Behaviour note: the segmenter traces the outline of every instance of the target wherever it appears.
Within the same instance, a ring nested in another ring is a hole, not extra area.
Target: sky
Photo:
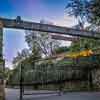
[[[16,18],[16,16],[21,16],[22,19],[25,20],[36,22],[38,22],[42,19],[47,21],[52,22],[57,25],[63,26],[70,27],[74,26],[77,22],[77,21],[74,17],[70,17],[66,15],[65,11],[65,7],[67,3],[68,0],[0,0],[0,17],[12,18]],[[22,49],[27,47],[27,44],[25,42],[25,37],[24,39],[25,33],[24,35],[24,30],[8,29],[4,29],[4,57],[6,60],[6,65],[10,66],[11,64],[11,62],[14,56],[16,56],[17,52]],[[62,43],[64,43],[63,41]]]

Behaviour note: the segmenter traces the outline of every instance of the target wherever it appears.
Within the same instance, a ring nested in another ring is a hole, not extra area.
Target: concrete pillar
[[[4,88],[5,90],[4,85],[4,68],[5,64],[4,66],[3,53],[3,25],[1,21],[0,23],[0,100],[4,100],[5,98],[5,93]]]

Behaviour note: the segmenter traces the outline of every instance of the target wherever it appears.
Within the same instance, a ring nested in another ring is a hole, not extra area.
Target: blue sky
[[[64,11],[66,4],[68,0],[0,0],[0,16],[3,17],[12,18],[16,18],[16,16],[21,16],[22,18],[22,19],[31,21],[38,22],[42,19],[49,21],[61,26],[65,26],[70,27],[76,24],[78,22],[73,18],[75,17],[70,17],[66,16],[65,12]],[[13,57],[16,55],[17,51],[22,49],[23,48],[27,47],[27,44],[25,42],[24,35],[24,31],[22,30],[8,29],[4,29],[4,54],[5,58],[8,63],[9,66],[11,62]]]

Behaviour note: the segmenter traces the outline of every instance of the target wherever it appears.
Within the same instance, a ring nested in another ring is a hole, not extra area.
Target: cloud
[[[5,67],[12,69],[13,69],[13,64],[10,62],[6,60],[5,63]]]
[[[63,16],[61,17],[56,20],[55,21],[57,25],[62,26],[71,27],[77,24],[77,22],[78,24],[77,19],[76,20],[74,16]]]

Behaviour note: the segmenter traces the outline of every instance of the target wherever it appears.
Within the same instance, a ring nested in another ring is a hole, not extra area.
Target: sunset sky
[[[74,26],[77,22],[74,17],[70,17],[65,14],[65,7],[68,1],[69,0],[0,0],[0,15],[1,17],[12,18],[16,18],[16,16],[22,16],[20,17],[24,20],[27,20],[35,22],[39,22],[42,19],[47,21],[52,22],[57,25],[63,26],[70,27]],[[6,60],[7,65],[10,65],[13,57],[16,56],[17,51],[18,51],[28,46],[27,45],[25,42],[24,35],[25,35],[23,30],[9,29],[4,29],[4,56]]]

